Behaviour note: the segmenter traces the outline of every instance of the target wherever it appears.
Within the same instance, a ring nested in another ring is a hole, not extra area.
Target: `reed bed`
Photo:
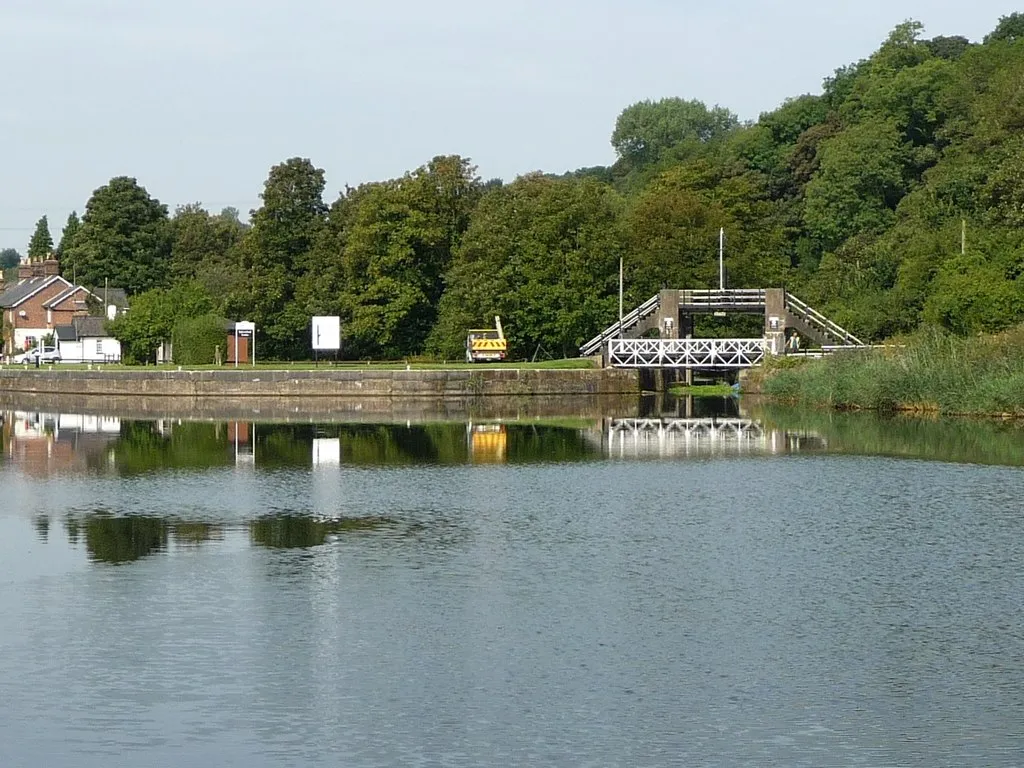
[[[920,411],[946,414],[1024,416],[1024,325],[994,336],[962,338],[934,329],[922,330],[899,345],[880,349],[845,352],[798,366],[782,366],[767,372],[762,392],[776,399],[788,402],[826,406],[838,409],[866,409],[884,411]]]

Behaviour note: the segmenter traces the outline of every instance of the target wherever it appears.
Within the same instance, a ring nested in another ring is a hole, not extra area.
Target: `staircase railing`
[[[861,340],[792,294],[787,291],[786,296],[787,308],[796,316],[846,346],[852,346],[861,347],[866,346]]]
[[[621,324],[617,321],[580,347],[581,356],[585,357],[590,356],[602,351],[607,341],[630,329],[655,312],[659,304],[659,295],[655,295],[627,314],[623,316]]]

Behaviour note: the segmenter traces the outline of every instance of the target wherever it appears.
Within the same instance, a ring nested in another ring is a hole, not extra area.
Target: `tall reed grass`
[[[839,409],[920,410],[951,414],[1010,414],[1024,417],[1024,325],[994,336],[961,338],[936,329],[923,330],[905,339],[902,345],[880,349],[844,352],[795,367],[787,365],[768,370],[762,389],[765,394],[783,401],[828,406]]]

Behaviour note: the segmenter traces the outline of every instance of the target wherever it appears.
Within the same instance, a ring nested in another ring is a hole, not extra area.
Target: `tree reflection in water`
[[[308,548],[323,545],[330,536],[361,531],[371,531],[395,526],[395,521],[381,517],[351,518],[332,520],[323,520],[308,516],[294,515],[274,515],[260,518],[251,522],[249,528],[252,542],[261,546],[278,549],[293,548]]]
[[[87,515],[83,523],[86,549],[90,558],[95,561],[113,564],[129,563],[146,556],[166,549],[169,536],[169,527],[166,521],[157,517],[143,516],[115,516],[104,513]]]

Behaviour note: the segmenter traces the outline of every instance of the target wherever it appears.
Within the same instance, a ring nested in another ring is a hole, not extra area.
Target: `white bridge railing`
[[[764,338],[750,339],[613,339],[609,341],[609,363],[612,367],[633,368],[734,369],[753,367],[760,364],[768,350],[768,343]]]

